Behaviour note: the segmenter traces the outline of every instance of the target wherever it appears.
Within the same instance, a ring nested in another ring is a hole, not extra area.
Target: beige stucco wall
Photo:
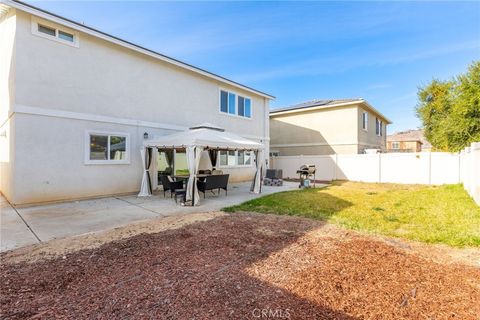
[[[13,169],[14,151],[12,148],[14,140],[14,123],[9,117],[11,107],[14,102],[15,57],[15,37],[16,21],[15,10],[12,9],[0,17],[0,192],[8,198],[12,192],[12,184],[13,182],[11,178]]]
[[[143,134],[147,128],[87,121],[75,121],[61,118],[22,114],[15,114],[14,119],[16,126],[16,153],[21,156],[17,157],[15,163],[16,180],[10,201],[15,204],[24,204],[50,201],[76,199],[104,195],[133,192],[137,192],[141,183],[142,171],[140,151],[143,141]],[[107,132],[120,132],[130,134],[130,164],[85,164],[85,134],[86,130],[97,130]],[[221,169],[230,174],[232,182],[250,179],[254,172],[254,167],[245,168]],[[172,131],[149,128],[154,135],[162,135],[172,133]],[[210,163],[208,158],[204,157],[200,168],[210,168]],[[35,126],[35,132],[28,129]]]
[[[264,111],[268,104],[264,98],[232,87],[190,71],[186,70],[83,33],[79,34],[79,48],[66,45],[34,35],[31,31],[31,15],[21,12],[18,16],[18,31],[17,84],[19,84],[16,94],[18,104],[29,106],[126,118],[187,126],[208,122],[224,127],[233,132],[251,136],[265,136]],[[253,119],[230,116],[219,112],[219,87],[231,90],[252,99]]]
[[[271,141],[271,145],[291,144],[302,143],[321,143],[338,144],[351,143],[356,141],[356,108],[330,108],[330,109],[299,112],[276,116],[272,116],[270,120]]]
[[[13,204],[25,204],[49,201],[77,199],[88,197],[138,191],[142,174],[140,151],[145,131],[152,137],[177,132],[166,128],[171,125],[182,128],[205,122],[209,122],[268,146],[268,99],[223,84],[217,81],[171,65],[82,33],[81,32],[79,49],[34,35],[31,31],[31,15],[18,11],[16,25],[15,102],[11,119],[15,126],[15,142],[12,146],[15,156],[11,177],[7,178],[12,186],[8,198]],[[130,134],[130,164],[85,164],[85,133],[92,130],[103,132],[117,132]],[[252,99],[252,119],[228,116],[219,112],[219,88],[225,88]],[[242,181],[252,179],[254,172],[254,167],[223,169],[232,175],[230,181]],[[103,119],[95,119],[95,115],[108,117],[108,122]],[[136,121],[148,121],[149,125]]]
[[[321,110],[304,111],[296,113],[292,113],[272,116],[270,119],[270,125],[271,149],[280,152],[280,155],[317,154],[329,154],[349,152],[356,150],[357,138],[357,120],[356,122],[357,111],[355,107],[344,107],[342,108],[332,108]]]
[[[384,134],[379,138],[375,132],[375,114],[369,111],[368,130],[362,130],[362,113],[364,109],[359,105],[351,105],[339,107],[296,112],[277,115],[272,115],[270,118],[271,151],[279,152],[279,155],[317,155],[363,153],[363,149],[374,148],[385,149],[386,133],[386,129],[385,120],[383,125]]]
[[[339,145],[317,146],[290,147],[281,148],[277,147],[271,151],[278,151],[281,156],[309,155],[320,155],[343,154],[353,154],[357,153],[358,145],[354,144],[350,145]]]
[[[362,108],[362,106],[357,106],[358,118],[358,133],[359,147],[358,152],[362,154],[364,149],[380,149],[385,152],[386,150],[387,125],[384,119],[378,118],[383,121],[382,130],[382,136],[377,136],[376,131],[376,119],[377,115],[365,108]],[[368,121],[367,130],[363,129],[362,124],[363,120],[362,116],[363,112],[368,112]]]

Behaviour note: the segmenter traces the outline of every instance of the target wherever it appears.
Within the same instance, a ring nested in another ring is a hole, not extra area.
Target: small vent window
[[[74,42],[74,35],[63,31],[59,30],[58,35],[59,38],[70,42]]]
[[[39,24],[38,27],[38,31],[44,34],[49,35],[55,37],[56,35],[56,30],[52,28],[45,26]]]
[[[78,32],[68,28],[34,16],[32,16],[32,21],[31,28],[32,34],[48,39],[56,41],[60,43],[69,45],[75,47],[79,48],[79,34]]]

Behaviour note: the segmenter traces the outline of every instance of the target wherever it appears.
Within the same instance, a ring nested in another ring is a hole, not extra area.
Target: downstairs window
[[[87,133],[86,149],[86,164],[122,164],[129,163],[129,134],[107,134],[92,132]]]

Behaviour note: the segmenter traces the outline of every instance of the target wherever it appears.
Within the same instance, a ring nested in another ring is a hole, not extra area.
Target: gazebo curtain
[[[157,148],[151,148],[150,162],[149,169],[149,176],[151,180],[151,188],[152,192],[158,188],[158,159],[159,155],[158,150]]]
[[[252,183],[250,191],[254,193],[261,193],[261,177],[262,177],[265,164],[265,159],[264,152],[262,149],[255,151],[256,167],[256,171],[253,182]]]
[[[189,171],[189,178],[187,183],[186,192],[186,201],[191,201],[193,196],[193,201],[192,205],[198,204],[199,200],[199,194],[196,185],[198,170],[203,149],[202,147],[188,146],[186,150],[187,163]]]
[[[217,160],[218,154],[218,150],[216,149],[209,149],[208,152],[212,167],[212,168],[216,167]]]
[[[169,167],[171,168],[173,164],[174,153],[173,149],[171,150],[164,150],[165,154],[166,161],[168,166]]]
[[[152,148],[142,148],[140,152],[141,154],[143,169],[143,174],[140,192],[139,192],[138,196],[150,196],[152,193],[152,189],[149,171],[151,165],[152,155]]]

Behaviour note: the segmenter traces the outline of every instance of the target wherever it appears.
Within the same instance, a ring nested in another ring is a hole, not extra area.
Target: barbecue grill
[[[304,187],[310,187],[313,181],[313,185],[315,188],[315,177],[316,169],[315,165],[302,165],[298,171],[297,169],[297,174],[299,174],[300,182],[299,188]]]

